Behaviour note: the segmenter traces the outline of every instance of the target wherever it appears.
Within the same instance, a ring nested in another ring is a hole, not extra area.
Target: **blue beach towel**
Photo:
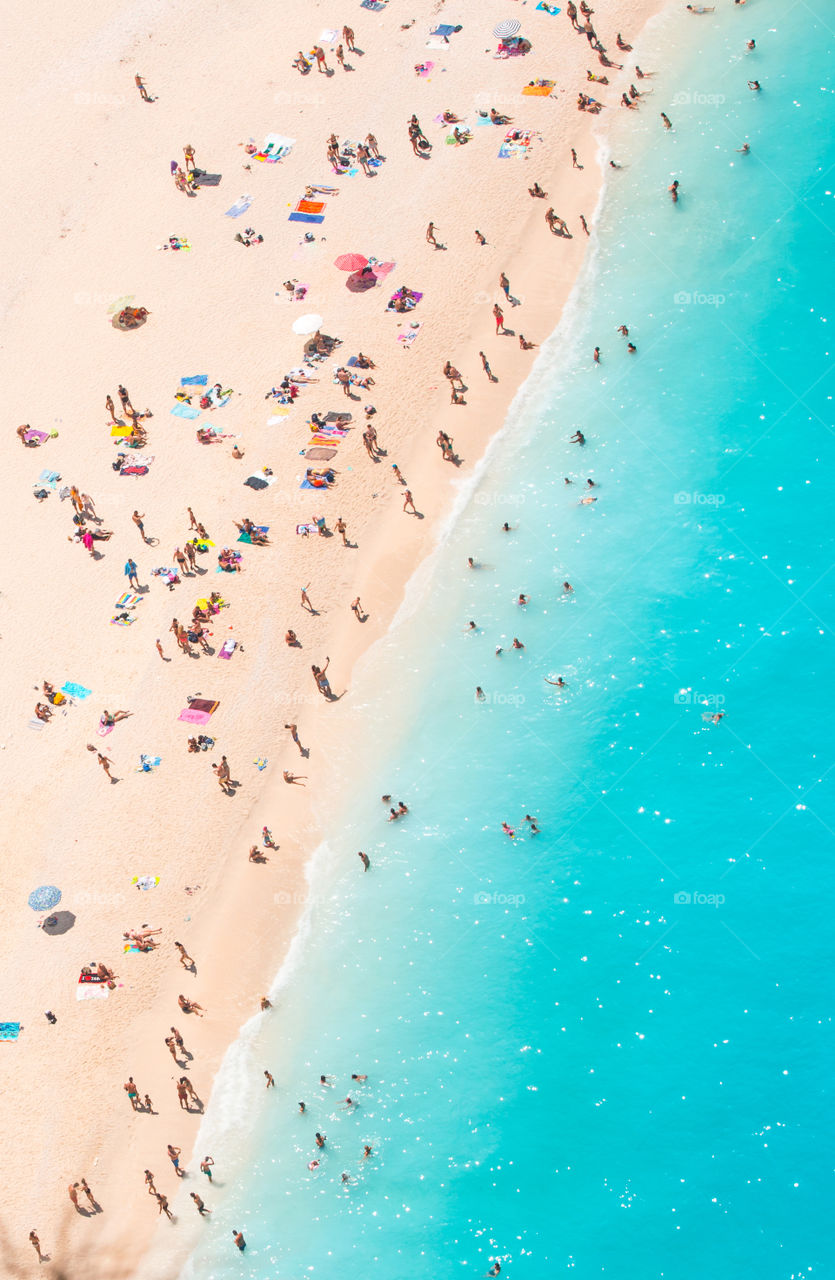
[[[186,377],[181,377],[181,385],[186,386],[190,385],[201,386],[207,385],[208,379],[208,375],[202,374]]]
[[[324,220],[324,215],[318,215],[295,212],[292,212],[287,220],[291,221],[312,224],[321,224]]]
[[[61,691],[71,697],[83,700],[90,696],[91,691],[80,684],[68,681],[62,686]]]
[[[0,1040],[12,1041],[17,1040],[20,1029],[20,1022],[0,1022]]]
[[[201,411],[186,404],[179,403],[170,410],[171,414],[185,419],[195,419],[199,417]]]
[[[561,12],[560,8],[546,3],[542,0],[536,6],[537,11],[544,11],[552,16],[556,16]]]
[[[376,12],[384,10],[386,4],[379,0],[361,0],[360,7]]]

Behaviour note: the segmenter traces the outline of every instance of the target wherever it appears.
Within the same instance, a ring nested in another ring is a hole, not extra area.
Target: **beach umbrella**
[[[498,23],[493,30],[493,35],[499,39],[503,39],[514,36],[521,29],[521,22],[515,18],[511,18]]]
[[[51,910],[61,901],[62,893],[57,887],[49,885],[42,885],[31,892],[28,898],[28,904],[35,911]]]
[[[340,270],[349,272],[353,272],[361,269],[368,264],[368,259],[360,254],[352,253],[342,255],[336,259],[334,265]]]
[[[394,268],[396,264],[393,262],[384,262],[382,263],[377,263],[372,266],[372,270],[375,276],[379,279],[383,278],[389,274]]]
[[[293,323],[292,328],[293,332],[300,335],[308,335],[314,333],[319,330],[323,322],[322,317],[316,314],[310,313],[297,318]]]

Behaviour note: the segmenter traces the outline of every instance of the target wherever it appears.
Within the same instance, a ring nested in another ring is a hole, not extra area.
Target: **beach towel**
[[[331,423],[350,422],[352,419],[352,413],[349,411],[344,412],[334,411],[329,411],[325,416],[324,420],[325,424]]]
[[[9,1041],[17,1040],[19,1033],[21,1024],[18,1022],[0,1022],[0,1040]]]
[[[142,954],[142,950],[135,942],[125,942],[123,946],[123,952],[126,954],[131,953]]]
[[[304,455],[308,460],[321,461],[327,461],[337,455],[337,448],[317,447],[306,450]]]
[[[111,724],[109,725],[100,723],[96,731],[99,736],[106,736],[112,731],[115,726]]]
[[[448,41],[448,37],[452,34],[456,33],[461,30],[461,26],[455,26],[447,24],[442,24],[429,32],[433,36],[439,36]]]
[[[124,425],[116,424],[111,427],[110,436],[120,438],[130,437],[133,433],[133,425]]]
[[[310,444],[318,446],[325,446],[329,447],[339,444],[339,438],[331,434],[326,434],[316,434],[311,437]]]
[[[203,186],[216,187],[220,185],[222,178],[222,174],[210,174],[206,172],[198,170],[194,172],[193,182],[194,186],[199,187]]]
[[[386,6],[384,0],[360,0],[360,7],[361,7],[374,12],[379,12],[384,10]]]
[[[170,410],[172,415],[191,420],[198,418],[200,415],[200,410],[183,403],[179,403]]]
[[[301,198],[295,207],[295,211],[304,213],[315,214],[322,213],[326,206],[326,201],[317,201]]]
[[[324,215],[316,215],[293,211],[289,216],[288,220],[296,222],[315,224],[321,224],[324,220]]]
[[[265,757],[257,757],[253,762],[259,771],[263,771],[266,767],[268,763],[268,759]]]
[[[522,94],[526,96],[550,96],[552,90],[556,82],[550,81],[538,82],[540,83],[526,85],[522,90]]]
[[[319,44],[330,43],[335,43],[338,38],[338,31],[334,29],[324,29],[320,35],[319,40]]]
[[[251,197],[247,195],[243,195],[225,212],[225,216],[236,218],[240,216],[250,208],[252,201]]]
[[[77,683],[68,681],[62,687],[61,691],[67,695],[82,700],[86,699],[91,694],[91,690],[87,689],[82,685]]]
[[[76,999],[79,1001],[93,999],[106,999],[109,995],[109,990],[105,982],[86,982],[79,980],[76,989]]]
[[[28,720],[28,727],[36,731],[42,731],[45,727],[45,722],[36,717]]]
[[[244,484],[245,485],[255,490],[259,490],[268,487],[268,479],[262,476],[253,475],[245,479]]]
[[[289,415],[291,405],[286,406],[276,406],[270,418],[268,418],[266,425],[274,425],[282,420],[282,418]]]
[[[552,16],[558,15],[561,11],[559,7],[545,3],[545,0],[541,0],[536,6],[536,11],[543,11]]]
[[[130,464],[130,465],[122,467],[119,473],[122,476],[139,476],[147,474],[149,469],[147,466],[143,465]]]
[[[423,78],[427,78],[435,67],[435,63],[428,60],[423,63],[418,73],[419,76]]]
[[[418,337],[424,322],[415,322],[413,326],[406,332],[398,334],[397,338],[399,342],[403,343],[406,348],[410,347]]]
[[[135,593],[125,592],[120,599],[115,602],[115,607],[118,609],[131,608],[142,602],[143,597]]]
[[[135,772],[150,772],[161,764],[161,756],[151,756],[147,754],[141,754],[139,766],[135,770]]]
[[[493,122],[488,115],[483,115],[479,113],[476,117],[476,127],[491,126]]]
[[[135,454],[131,460],[131,465],[137,466],[148,467],[153,464],[155,455]],[[123,466],[123,472],[125,469]]]
[[[57,487],[57,483],[61,478],[60,473],[56,471],[48,469],[44,469],[32,487],[39,488],[45,487],[54,492]]]
[[[129,616],[125,617],[119,616],[113,616],[110,621],[111,625],[128,626],[132,625],[137,619],[135,616]]]
[[[422,298],[424,296],[422,292],[412,291],[412,296],[409,300],[412,305],[410,309],[413,309]],[[394,304],[399,298],[399,292],[392,295],[386,308],[387,311],[394,310]]]
[[[237,641],[229,637],[220,648],[217,655],[219,658],[230,659],[237,646]]]
[[[204,725],[208,723],[210,719],[210,713],[204,711],[194,710],[189,707],[183,710],[178,717],[178,720],[191,724]]]
[[[181,377],[181,386],[206,386],[208,382],[208,375],[204,374],[185,377]]]
[[[23,436],[24,441],[28,443],[36,440],[41,444],[49,438],[49,434],[39,430],[30,428]]]

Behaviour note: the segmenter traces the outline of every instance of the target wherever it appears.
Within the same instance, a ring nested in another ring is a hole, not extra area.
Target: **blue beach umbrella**
[[[28,903],[31,908],[36,911],[52,910],[61,900],[62,895],[60,890],[55,886],[43,885],[32,891],[28,898]]]

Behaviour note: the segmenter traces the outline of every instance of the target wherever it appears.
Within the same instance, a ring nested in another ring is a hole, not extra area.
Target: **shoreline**
[[[389,510],[378,520],[376,529],[370,529],[373,520],[363,508],[362,494],[357,507],[357,485],[344,481],[340,488],[328,503],[327,515],[330,526],[339,512],[336,508],[343,500],[344,491],[346,511],[350,502],[354,508],[354,515],[349,523],[349,533],[359,528],[361,553],[359,569],[348,573],[346,590],[346,575],[340,573],[335,581],[331,562],[328,586],[336,593],[358,593],[372,613],[371,622],[359,628],[346,608],[340,622],[333,626],[327,613],[322,625],[327,628],[325,635],[318,635],[314,642],[315,653],[306,646],[301,658],[302,670],[306,670],[309,656],[319,662],[326,649],[334,653],[334,688],[339,691],[350,688],[350,681],[357,664],[378,640],[386,634],[402,602],[406,588],[414,573],[436,547],[438,539],[437,522],[452,510],[457,486],[453,481],[457,471],[446,472],[440,458],[432,452],[434,444],[428,433],[442,426],[452,434],[456,442],[456,448],[465,460],[461,475],[469,475],[473,465],[477,465],[506,419],[511,403],[529,377],[534,362],[529,353],[520,352],[514,339],[504,337],[494,355],[497,341],[492,338],[489,327],[489,308],[498,291],[485,289],[475,290],[475,296],[488,293],[487,301],[473,299],[459,314],[454,311],[455,299],[450,300],[449,312],[454,312],[450,321],[446,312],[443,318],[445,330],[434,343],[428,332],[423,334],[413,351],[395,350],[395,358],[387,358],[379,378],[379,386],[368,396],[378,407],[377,420],[380,424],[380,438],[384,447],[389,447],[389,458],[400,462],[412,488],[419,507],[427,517],[424,521],[413,521],[398,510],[396,505],[398,490],[390,491],[388,501]],[[202,891],[203,897],[186,903],[180,898],[176,904],[169,903],[166,911],[158,907],[156,902],[142,902],[142,912],[152,912],[156,923],[157,914],[165,920],[166,940],[172,936],[169,930],[179,928],[188,948],[199,960],[198,981],[193,991],[197,1000],[206,992],[211,993],[206,1003],[213,1021],[208,1025],[202,1023],[192,1026],[193,1020],[187,1020],[188,1032],[181,1017],[178,1024],[186,1036],[187,1045],[196,1047],[196,1061],[200,1063],[197,1079],[201,1093],[208,1094],[207,1079],[214,1081],[218,1067],[229,1047],[239,1035],[248,1010],[250,1015],[257,1004],[257,993],[265,990],[277,980],[276,971],[280,973],[298,929],[299,911],[293,909],[304,896],[306,862],[294,855],[291,869],[286,868],[283,856],[275,855],[272,868],[264,869],[272,872],[280,861],[281,867],[281,886],[277,887],[275,880],[271,878],[269,892],[262,894],[260,902],[254,902],[252,890],[256,889],[257,895],[264,879],[254,875],[262,869],[240,864],[241,846],[262,825],[270,826],[285,851],[289,849],[299,852],[307,849],[306,859],[310,857],[310,851],[321,843],[322,832],[310,813],[311,806],[301,789],[279,790],[282,784],[280,777],[266,778],[254,797],[247,787],[243,804],[236,806],[235,818],[225,822],[222,817],[218,819],[219,825],[225,828],[223,842],[224,853],[221,859],[205,864],[210,878]],[[101,1170],[103,1187],[102,1200],[110,1203],[119,1202],[122,1208],[118,1225],[112,1217],[102,1216],[99,1232],[96,1238],[88,1231],[83,1241],[73,1219],[65,1214],[64,1227],[73,1222],[72,1233],[62,1240],[60,1232],[60,1217],[50,1223],[47,1214],[40,1210],[38,1228],[44,1241],[49,1241],[55,1255],[61,1255],[68,1246],[72,1249],[72,1255],[79,1265],[88,1265],[91,1274],[96,1274],[96,1268],[101,1268],[101,1273],[113,1277],[132,1274],[134,1264],[130,1259],[132,1253],[136,1257],[134,1238],[144,1229],[149,1206],[139,1197],[146,1194],[136,1173],[143,1160],[156,1160],[149,1167],[155,1168],[161,1163],[160,1144],[166,1141],[183,1142],[184,1152],[190,1149],[191,1142],[182,1136],[189,1132],[189,1120],[182,1121],[175,1112],[173,1120],[166,1119],[165,1129],[166,1137],[162,1138],[159,1124],[155,1125],[153,1133],[148,1132],[141,1119],[133,1123],[129,1144],[131,1152],[131,1168],[126,1170],[119,1154],[113,1150],[114,1143],[124,1144],[123,1116],[118,1113],[119,1105],[126,1105],[120,1096],[115,1098],[112,1109],[115,1114],[109,1115],[110,1103],[102,1100],[96,1088],[88,1092],[88,1113],[85,1117],[87,1158],[85,1164],[86,1174],[96,1188],[95,1174],[90,1172],[91,1162],[95,1171],[98,1152],[103,1155]],[[545,341],[558,323],[582,267],[588,246],[575,235],[574,241],[551,246],[550,237],[546,240],[540,237],[539,248],[532,253],[529,243],[524,243],[542,219],[542,209],[538,206],[549,202],[531,202],[532,206],[516,230],[511,247],[502,256],[501,262],[493,256],[492,246],[478,261],[479,282],[483,276],[486,282],[488,269],[495,277],[501,269],[507,270],[511,281],[511,287],[526,299],[515,319],[519,323],[523,316],[526,335],[535,341]],[[169,955],[167,969],[162,973],[162,952],[148,957],[127,957],[119,965],[124,974],[128,960],[138,960],[143,964],[141,1010],[138,1017],[133,1012],[128,1021],[124,1021],[126,1010],[121,1010],[124,1024],[121,1030],[121,1040],[115,1033],[117,1028],[105,1027],[99,1018],[100,1029],[94,1033],[93,1041],[86,1052],[106,1046],[111,1065],[107,1069],[108,1091],[115,1085],[116,1093],[120,1094],[116,1074],[117,1066],[127,1074],[135,1070],[143,1091],[147,1088],[156,1102],[170,1086],[166,1083],[171,1074],[164,1048],[160,1051],[155,1047],[152,1055],[145,1048],[145,1044],[161,1038],[161,1029],[167,1028],[168,1016],[161,1014],[160,1001],[169,1001],[165,1007],[171,1007],[171,998],[177,989],[184,989],[184,976],[173,970]],[[557,181],[558,163],[560,173],[566,164],[563,156],[557,163],[557,147],[553,138],[561,132],[564,136],[556,139],[561,146],[568,133],[580,151],[586,167],[582,190],[571,194],[561,192],[556,203],[559,210],[573,228],[578,229],[578,213],[583,211],[582,199],[597,207],[605,176],[598,171],[596,157],[592,163],[591,156],[597,152],[594,136],[594,121],[583,117],[578,122],[575,117],[571,92],[567,89],[566,110],[559,116],[553,115],[543,127],[548,133],[548,163],[554,166],[553,182]],[[294,717],[299,725],[302,740],[306,741],[313,733],[314,753],[310,763],[310,794],[316,790],[320,795],[329,778],[328,756],[344,749],[346,736],[350,737],[350,724],[344,726],[342,722],[344,714],[351,714],[349,697],[343,707],[334,708],[324,728],[324,715],[314,717],[310,711],[310,705],[317,705],[317,695],[302,692],[299,699],[273,701],[272,712],[280,711],[280,720],[296,707],[299,713]],[[430,427],[423,423],[421,445],[409,439],[408,428],[414,424],[415,414],[413,409],[395,428],[385,425],[389,414],[397,414],[403,402],[391,385],[390,372],[396,365],[398,374],[402,368],[410,368],[416,375],[416,386],[411,396],[417,401],[423,395],[427,396],[426,408],[417,415],[422,421],[429,417],[434,425]],[[443,380],[440,375],[440,365],[447,352],[457,366],[463,370],[470,387],[465,408],[446,409],[443,399],[446,389],[442,388],[435,394],[436,389]],[[326,397],[328,404],[323,405],[317,401],[315,393],[306,393],[302,407],[298,406],[294,409],[293,428],[301,426],[299,416],[309,409],[335,407],[338,402],[332,390]],[[479,367],[478,352],[480,348],[487,350],[494,369],[501,376],[498,387],[488,384]],[[278,937],[272,936],[275,929],[275,904],[271,897],[277,892],[289,896],[290,901],[281,905],[289,908]],[[264,563],[258,563],[258,572],[252,576],[259,594],[268,589],[269,556],[275,551],[264,553]],[[323,554],[341,549],[323,543],[320,550],[317,539],[316,548],[318,554],[316,560],[308,555],[304,572],[309,568],[315,584]],[[270,771],[274,773],[277,753],[280,749],[283,765],[293,768],[293,758],[279,737],[270,753]],[[276,524],[284,513],[283,500],[276,513],[275,505],[270,509],[247,497],[245,501],[256,516],[262,513],[271,513]],[[281,634],[286,624],[278,619],[272,636],[262,633],[261,642],[264,648],[263,658],[266,659],[271,638],[273,647],[281,644]],[[28,1203],[14,1211],[16,1235],[20,1233],[22,1222],[32,1217],[32,1206]],[[345,323],[346,351],[350,349],[350,341],[357,341],[357,330],[362,321],[355,318],[351,324]],[[240,748],[236,748],[236,754],[245,759],[255,739],[253,733],[244,733]],[[126,919],[123,904],[114,902],[115,917],[112,913],[107,927],[112,927],[114,917],[123,920],[125,927],[134,921]],[[202,690],[209,673],[198,668],[199,677],[190,672],[187,681],[196,682]],[[544,69],[530,57],[523,74],[544,74]],[[370,341],[367,347],[380,365],[378,346],[382,340],[378,334]],[[244,606],[234,604],[234,626],[237,631],[245,613]],[[540,254],[543,248],[553,248],[554,252],[547,264],[547,271],[543,272]],[[239,933],[241,919],[246,921],[246,936],[240,938],[238,945],[230,945],[229,939]],[[37,663],[47,663],[50,659],[42,644],[36,647]],[[189,908],[189,916],[193,902],[197,918],[193,924],[182,917],[183,907]],[[247,671],[248,681],[253,681],[262,671],[263,662],[256,662],[255,672]],[[612,38],[608,28],[616,19],[607,17],[601,32],[604,38]],[[156,667],[153,675],[147,672],[143,688],[148,689],[156,682]],[[62,1193],[56,1185],[49,1192],[50,1199],[57,1204]],[[454,215],[452,204],[449,213],[440,220],[441,232],[445,231],[444,220],[448,224]],[[246,944],[254,936],[264,949],[254,951]],[[255,432],[247,429],[248,459],[255,461],[249,436]],[[657,5],[647,5],[648,13],[643,15],[642,24],[657,11]],[[428,300],[424,319],[439,320],[430,310],[432,300]],[[257,647],[247,638],[246,650],[261,657]],[[152,427],[166,424],[161,421],[161,409],[156,409],[157,416],[152,422]],[[284,812],[278,822],[274,816],[279,807],[279,791]],[[282,321],[293,314],[289,308],[279,308]],[[564,14],[554,30],[564,36]],[[289,663],[284,662],[278,678],[282,678],[291,669]],[[413,457],[399,450],[420,449],[422,454]],[[407,282],[411,284],[416,270],[411,264],[405,269],[410,273]],[[352,460],[362,465],[364,461],[353,447]],[[58,1139],[56,1149],[63,1168],[62,1144]],[[45,465],[52,460],[45,452],[37,458]],[[545,152],[541,150],[540,173],[546,167]],[[513,323],[511,310],[505,307],[505,317],[508,324]],[[509,161],[517,166],[514,176],[519,179],[523,176],[518,162]],[[533,177],[534,164],[525,167],[525,176]],[[613,85],[609,91],[613,107],[617,100]],[[289,566],[291,573],[299,573],[298,556],[295,565]],[[107,697],[112,701],[119,701],[112,695],[118,691],[108,689]],[[388,471],[388,459],[379,467],[382,474]],[[91,1127],[91,1117],[98,1116],[98,1128]],[[449,483],[438,484],[439,473],[442,478],[448,475]],[[537,332],[537,323],[547,327],[547,332]],[[367,471],[363,470],[362,486],[366,488]],[[180,838],[186,829],[185,824],[173,839]],[[397,435],[394,450],[389,445],[393,435]],[[407,518],[412,528],[407,534],[404,523]],[[135,1047],[139,1043],[142,1047],[142,1054],[137,1055]],[[492,428],[485,432],[484,422],[491,422]],[[239,419],[243,418],[243,412],[236,408],[235,413]],[[239,584],[249,592],[249,581]],[[103,944],[90,941],[98,951]],[[239,497],[232,500],[240,507],[242,502]],[[294,608],[292,618],[298,617],[298,610]],[[244,826],[250,831],[248,836],[243,835]],[[230,982],[230,968],[234,968],[234,975]],[[140,1067],[133,1064],[140,1055]],[[165,376],[170,383],[172,377],[169,371]],[[572,36],[574,48],[580,43]],[[374,300],[379,301],[378,292],[374,291]],[[313,721],[317,721],[315,730],[310,729]],[[130,489],[131,502],[136,490]],[[411,96],[416,97],[414,89],[410,86]],[[164,452],[165,447],[161,442],[159,452]],[[112,587],[108,587],[106,595],[112,594]],[[131,550],[130,545],[126,542],[126,553]],[[233,856],[231,847],[236,846],[237,851]],[[431,347],[432,365],[428,362]],[[209,780],[209,789],[213,788],[214,782]],[[266,452],[266,447],[261,445],[260,452]],[[245,776],[251,779],[251,768]],[[516,102],[523,102],[517,93]],[[79,1160],[79,1154],[74,1153],[73,1158]],[[538,302],[528,301],[538,296]],[[275,451],[276,444],[267,447]],[[364,535],[364,529],[369,529],[369,535]],[[96,930],[94,936],[100,936],[100,930]],[[21,460],[16,456],[14,461],[19,464]],[[280,659],[286,658],[286,654],[279,654]],[[232,861],[233,857],[239,862],[237,866]],[[94,1263],[90,1250],[96,1255]],[[546,104],[534,103],[537,108]],[[236,509],[229,514],[239,515]],[[171,1106],[166,1099],[166,1110]],[[370,50],[372,41],[366,41]],[[298,625],[292,619],[289,625]],[[77,1123],[72,1127],[77,1132]],[[392,537],[394,529],[398,535]],[[551,57],[556,60],[556,52]],[[296,173],[296,183],[300,176]],[[275,564],[270,569],[275,572]],[[55,977],[54,969],[50,976]],[[108,1160],[108,1147],[111,1154]]]

